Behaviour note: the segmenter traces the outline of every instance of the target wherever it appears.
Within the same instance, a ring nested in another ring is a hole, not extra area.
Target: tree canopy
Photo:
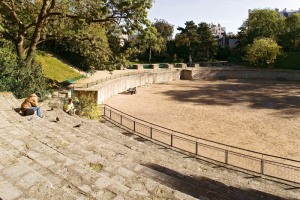
[[[164,38],[161,36],[159,34],[154,26],[149,26],[139,34],[138,39],[140,41],[138,41],[140,49],[140,50],[144,51],[148,50],[149,52],[149,58],[148,56],[149,63],[151,63],[152,55],[152,51],[156,52],[160,52],[162,49],[166,48]]]
[[[270,38],[260,38],[254,40],[253,44],[249,45],[246,49],[246,60],[250,62],[252,64],[256,66],[261,66],[259,67],[267,66],[273,63],[277,57],[280,53],[280,51],[281,47],[274,40]]]
[[[147,10],[152,6],[152,0],[124,0],[120,1],[112,0],[90,0],[84,1],[76,0],[72,1],[66,0],[8,0],[0,0],[0,30],[5,38],[13,43],[15,47],[15,51],[19,59],[28,63],[32,61],[34,53],[38,44],[47,40],[58,39],[84,41],[84,47],[88,46],[93,49],[97,49],[110,57],[110,52],[105,43],[103,35],[107,29],[113,25],[118,25],[123,32],[128,32],[142,28],[143,24],[149,25],[147,18]]]
[[[151,24],[157,29],[158,34],[162,37],[167,41],[167,40],[171,40],[172,38],[172,37],[174,30],[174,25],[172,25],[165,20],[163,19],[155,19],[155,22]]]
[[[188,51],[189,53],[189,62],[206,60],[210,60],[214,58],[213,57],[216,51],[216,42],[213,37],[212,33],[208,24],[204,22],[200,23],[197,25],[192,21],[187,21],[184,28],[179,26],[178,30],[181,32],[175,36],[176,45],[184,51]],[[184,56],[184,54],[178,53],[180,56]]]
[[[290,51],[299,51],[300,49],[300,14],[292,14],[285,19],[285,29],[284,33],[280,36],[280,45],[283,46],[284,49]]]
[[[285,28],[285,21],[284,23],[285,18],[278,13],[277,11],[268,9],[254,9],[256,10],[252,10],[249,14],[249,17],[243,24],[239,29],[240,30],[238,36],[238,46],[242,52],[243,53],[247,45],[253,43],[254,39],[262,37],[266,37],[271,38],[276,41],[277,41],[280,35],[284,32]]]
[[[147,15],[147,10],[152,6],[153,0],[80,0],[0,0],[0,37],[4,40],[0,42],[0,48],[5,48],[4,51],[0,52],[3,55],[9,54],[13,64],[4,60],[0,61],[5,66],[1,66],[0,75],[6,78],[0,81],[1,86],[0,90],[8,90],[13,89],[19,97],[26,96],[25,92],[19,93],[23,91],[30,92],[40,90],[41,86],[45,86],[40,64],[35,61],[35,53],[38,46],[48,41],[52,41],[65,45],[72,51],[78,55],[85,57],[85,64],[96,68],[112,70],[121,65],[124,65],[126,55],[121,54],[113,55],[107,36],[115,32],[129,34],[150,25]]]

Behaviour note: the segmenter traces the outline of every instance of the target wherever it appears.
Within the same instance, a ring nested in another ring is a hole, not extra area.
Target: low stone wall
[[[179,71],[174,71],[158,72],[138,74],[130,76],[123,77],[105,82],[93,89],[92,88],[88,88],[84,90],[75,90],[74,92],[75,96],[79,96],[83,94],[83,93],[88,94],[92,94],[94,97],[95,101],[99,104],[103,103],[104,101],[117,94],[126,91],[130,88],[135,87],[147,85],[155,83],[164,83],[169,82],[180,79],[180,71],[178,70]]]
[[[223,68],[210,68],[204,67],[206,68],[200,68],[193,70],[182,70],[181,73],[181,79],[189,80],[196,79],[203,79],[207,80],[220,79],[255,79],[276,80],[299,81],[300,81],[300,71],[290,70],[278,70],[256,69],[245,69]]]

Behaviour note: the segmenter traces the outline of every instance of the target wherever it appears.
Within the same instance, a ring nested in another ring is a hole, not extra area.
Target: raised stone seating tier
[[[36,116],[22,117],[12,109],[18,107],[23,100],[18,100],[10,93],[0,93],[0,102],[3,106],[0,109],[0,198],[5,199],[127,199],[209,199],[247,199],[250,195],[255,199],[272,199],[268,191],[278,193],[284,189],[269,181],[263,181],[256,179],[251,179],[252,183],[249,187],[249,180],[227,169],[217,168],[182,154],[155,144],[118,128],[113,124],[105,121],[101,122],[68,115],[60,109],[49,110],[47,106],[43,107],[44,119]],[[282,191],[283,198],[297,198],[300,192],[295,190],[288,193]],[[251,193],[240,189],[236,192],[228,192],[228,187],[232,188],[239,187],[244,188],[251,187]],[[257,190],[265,190],[265,192],[254,192]],[[267,190],[264,184],[270,184]],[[57,116],[60,120],[56,120]]]
[[[150,68],[154,70],[158,70],[159,69],[159,65],[157,64],[150,64]]]
[[[145,69],[143,67],[143,64],[134,64],[133,67],[133,69],[141,70]]]

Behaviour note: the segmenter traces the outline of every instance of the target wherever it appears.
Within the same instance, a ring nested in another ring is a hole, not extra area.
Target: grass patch
[[[103,167],[103,165],[99,163],[89,163],[90,168],[97,172],[101,172],[101,171]]]
[[[68,79],[74,78],[80,76],[80,73],[69,67],[70,66],[66,64],[49,54],[47,53],[42,53],[44,52],[36,54],[36,57],[37,61],[41,63],[43,68],[43,73],[47,78],[61,82],[65,81]]]

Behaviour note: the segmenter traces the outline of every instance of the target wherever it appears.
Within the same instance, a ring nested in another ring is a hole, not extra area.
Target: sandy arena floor
[[[246,80],[208,81],[181,81],[183,80],[170,83],[138,87],[136,95],[130,95],[126,93],[117,95],[106,101],[105,103],[128,114],[164,127],[218,142],[264,153],[300,160],[300,82],[286,82]]]

